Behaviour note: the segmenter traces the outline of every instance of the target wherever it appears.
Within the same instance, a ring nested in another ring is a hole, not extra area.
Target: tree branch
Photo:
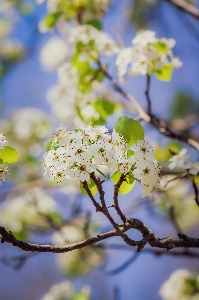
[[[104,233],[83,241],[66,246],[62,247],[55,246],[49,245],[44,245],[34,244],[26,242],[21,241],[15,238],[15,236],[11,233],[13,232],[8,232],[4,227],[0,226],[0,233],[1,243],[7,242],[8,243],[12,244],[12,245],[25,251],[38,252],[45,252],[60,253],[64,253],[83,248],[87,246],[89,246],[98,242],[102,240],[104,240],[111,237],[118,236],[116,230],[111,231]],[[132,228],[130,224],[125,224],[124,226],[119,229],[124,232]]]
[[[119,226],[114,220],[110,214],[104,200],[104,191],[102,195],[101,191],[102,193],[101,181],[98,181],[94,174],[95,173],[91,174],[92,178],[94,178],[96,184],[100,195],[101,202],[105,203],[103,204],[105,205],[103,207],[98,204],[92,195],[89,189],[88,185],[86,181],[83,182],[83,186],[84,188],[87,192],[95,207],[96,207],[96,211],[99,211],[106,216],[116,231],[118,236],[121,236],[124,241],[129,245],[132,246],[136,246],[136,245],[135,241],[131,239],[121,230]]]
[[[189,14],[196,19],[199,20],[199,9],[196,7],[188,3],[187,1],[183,0],[165,0],[176,7],[181,10]]]
[[[170,250],[176,248],[199,248],[199,239],[189,237],[183,234],[178,233],[179,239],[174,239],[169,237],[165,238],[160,238],[155,236],[153,232],[144,224],[138,219],[134,219],[128,218],[126,223],[122,226],[123,225],[118,225],[123,233],[128,230],[132,228],[136,229],[142,234],[143,238],[139,241],[133,241],[134,245],[131,241],[131,246],[138,246],[137,252],[142,250],[144,246],[148,243],[150,246],[158,248]],[[66,246],[62,247],[47,245],[42,245],[29,243],[21,241],[15,238],[12,232],[8,232],[4,227],[0,226],[0,233],[1,243],[7,242],[25,251],[38,252],[66,253],[78,249],[80,249],[111,237],[119,235],[116,229],[115,230],[104,233],[83,241]]]

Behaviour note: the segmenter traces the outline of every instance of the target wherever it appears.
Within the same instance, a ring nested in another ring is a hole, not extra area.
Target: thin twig
[[[191,181],[192,181],[193,188],[195,193],[195,200],[198,207],[199,205],[199,193],[197,185],[195,182],[194,178],[193,177]]]
[[[88,195],[92,201],[95,207],[96,207],[96,211],[99,212],[103,213],[107,218],[110,222],[116,231],[119,237],[120,235],[123,239],[128,245],[135,246],[137,245],[134,240],[130,239],[120,228],[116,222],[114,220],[110,214],[106,205],[105,202],[104,203],[105,206],[103,207],[99,205],[92,195],[89,189],[88,185],[86,181],[84,181],[83,184],[84,189],[87,191]],[[98,182],[95,182],[99,185],[100,184],[99,180]],[[97,190],[99,191],[99,194],[101,189],[101,188]],[[104,193],[103,196],[104,198]]]
[[[120,188],[122,184],[125,179],[124,175],[121,175],[121,176],[118,182],[114,187],[114,198],[113,196],[114,201],[114,205],[113,205],[117,213],[120,217],[124,224],[125,222],[126,224],[126,218],[124,214],[121,210],[118,202],[118,198],[119,188]]]
[[[189,172],[188,174],[188,171],[186,171],[184,172],[180,174],[179,174],[173,178],[167,181],[165,185],[164,186],[165,189],[168,185],[168,184],[174,181],[185,177],[188,176]]]
[[[175,6],[179,9],[189,14],[196,19],[199,20],[199,9],[196,7],[188,3],[187,1],[183,0],[166,0],[166,1]]]
[[[148,114],[151,115],[151,102],[149,94],[150,88],[150,79],[151,79],[150,75],[148,75],[146,76],[147,80],[146,89],[145,93],[148,105]]]

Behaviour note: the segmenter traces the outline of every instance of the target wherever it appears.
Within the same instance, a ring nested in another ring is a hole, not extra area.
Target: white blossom
[[[157,40],[156,36],[155,38],[155,33],[154,31],[146,30],[147,31],[142,31],[137,33],[136,37],[132,40],[132,44],[134,45],[145,46],[149,43],[155,43]]]
[[[176,167],[182,168],[186,168],[188,161],[189,156],[185,153],[187,153],[187,149],[183,148],[179,153],[173,156],[170,160],[171,164],[170,162],[169,167],[170,169],[174,169]]]
[[[192,175],[197,175],[199,172],[199,162],[195,163],[194,163],[190,166],[189,173]]]
[[[136,144],[131,147],[131,148],[134,152],[137,159],[139,160],[140,158],[143,159],[154,160],[154,151],[152,147],[146,139],[144,140],[138,140]]]
[[[2,184],[2,180],[3,182],[5,178],[5,174],[9,173],[8,172],[8,167],[1,167],[1,164],[0,166],[0,186]]]
[[[144,140],[138,140],[136,144],[129,149],[133,150],[135,157],[137,161],[134,167],[133,174],[134,175],[136,179],[140,180],[142,185],[142,189],[144,190],[144,195],[143,193],[142,197],[148,196],[149,194],[154,192],[159,186],[160,182],[160,178],[161,168],[159,167],[157,162],[154,156],[153,149],[149,143],[146,139]]]
[[[4,134],[0,133],[0,150],[4,148],[5,145],[7,145],[8,141],[7,142],[6,138]]]

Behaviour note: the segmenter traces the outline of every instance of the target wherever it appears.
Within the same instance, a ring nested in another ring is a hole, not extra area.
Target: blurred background
[[[39,4],[32,0],[0,0],[0,74],[1,78],[0,97],[0,132],[5,134],[10,145],[19,151],[19,162],[10,167],[6,180],[0,188],[0,224],[13,232],[17,238],[43,244],[50,243],[57,245],[82,240],[87,237],[113,229],[110,225],[90,204],[87,196],[81,194],[76,181],[57,185],[43,178],[42,157],[46,151],[50,137],[60,128],[71,129],[78,124],[82,125],[82,120],[76,120],[70,104],[64,98],[58,102],[55,96],[55,87],[58,81],[57,67],[69,56],[71,50],[66,44],[68,27],[59,23],[56,28],[45,32],[42,28],[42,21],[47,13],[45,2]],[[145,250],[138,255],[135,250],[125,246],[119,238],[110,238],[100,247],[92,247],[61,255],[46,253],[25,253],[5,243],[0,245],[0,300],[40,300],[54,284],[58,284],[67,280],[73,283],[76,291],[86,291],[90,290],[90,300],[155,300],[162,299],[159,294],[160,287],[167,280],[174,270],[181,269],[197,272],[199,268],[199,259],[182,256],[173,256],[166,253],[161,255]],[[152,75],[150,92],[153,113],[168,122],[179,131],[191,135],[198,140],[199,104],[199,21],[167,1],[151,0],[114,0],[102,20],[102,28],[117,42],[128,48],[139,29],[147,29],[155,31],[157,37],[173,38],[177,42],[173,52],[183,62],[183,66],[174,72],[170,82],[159,81]],[[198,238],[199,221],[198,208],[194,201],[194,193],[189,182],[185,180],[173,183],[152,198],[140,198],[140,187],[136,186],[131,193],[120,197],[121,204],[128,216],[140,219],[160,237],[176,237],[179,231]],[[186,146],[173,141],[161,135],[149,125],[143,124],[150,142],[155,148],[157,160],[163,165],[163,173],[168,174],[168,147],[179,149]],[[128,84],[122,85],[124,89],[133,95],[143,108],[147,108],[145,95],[146,83],[145,76],[127,77]],[[123,114],[135,116],[119,107],[113,115],[106,114],[105,123],[111,132],[116,120]],[[109,72],[116,80],[115,56],[109,57],[102,56],[102,62],[109,67]],[[106,79],[102,87],[98,90],[112,98],[117,96]],[[113,188],[110,180],[105,182],[106,202],[111,205]],[[188,149],[192,160],[198,160],[198,154],[192,149]],[[138,240],[141,236],[136,232],[130,232],[129,236]],[[199,8],[199,1],[188,1],[193,5]]]

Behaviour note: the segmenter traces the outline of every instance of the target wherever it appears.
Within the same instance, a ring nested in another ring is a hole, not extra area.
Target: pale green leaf
[[[143,140],[144,138],[144,131],[140,123],[137,121],[133,119],[126,116],[124,116],[120,118],[119,119],[115,124],[114,128],[117,133],[124,137],[125,140],[130,146],[134,144],[139,140]]]
[[[0,150],[0,162],[3,163],[13,163],[18,161],[18,152],[13,148],[9,146],[4,146],[4,148]]]
[[[163,67],[161,70],[155,70],[154,73],[156,77],[160,80],[165,81],[170,81],[172,74],[173,70],[173,66],[170,64],[164,66]]]
[[[134,186],[136,181],[134,177],[133,177],[129,174],[127,174],[125,179],[126,179],[121,185],[119,189],[119,193],[125,195],[123,194],[128,194],[132,189]],[[117,184],[121,176],[121,173],[118,171],[114,173],[111,177],[112,182],[115,184]]]
[[[95,196],[97,194],[98,190],[96,185],[92,179],[89,179],[87,182],[89,189],[90,190],[92,195]],[[88,195],[86,190],[85,190],[81,181],[80,182],[80,189],[81,191],[84,195]]]

